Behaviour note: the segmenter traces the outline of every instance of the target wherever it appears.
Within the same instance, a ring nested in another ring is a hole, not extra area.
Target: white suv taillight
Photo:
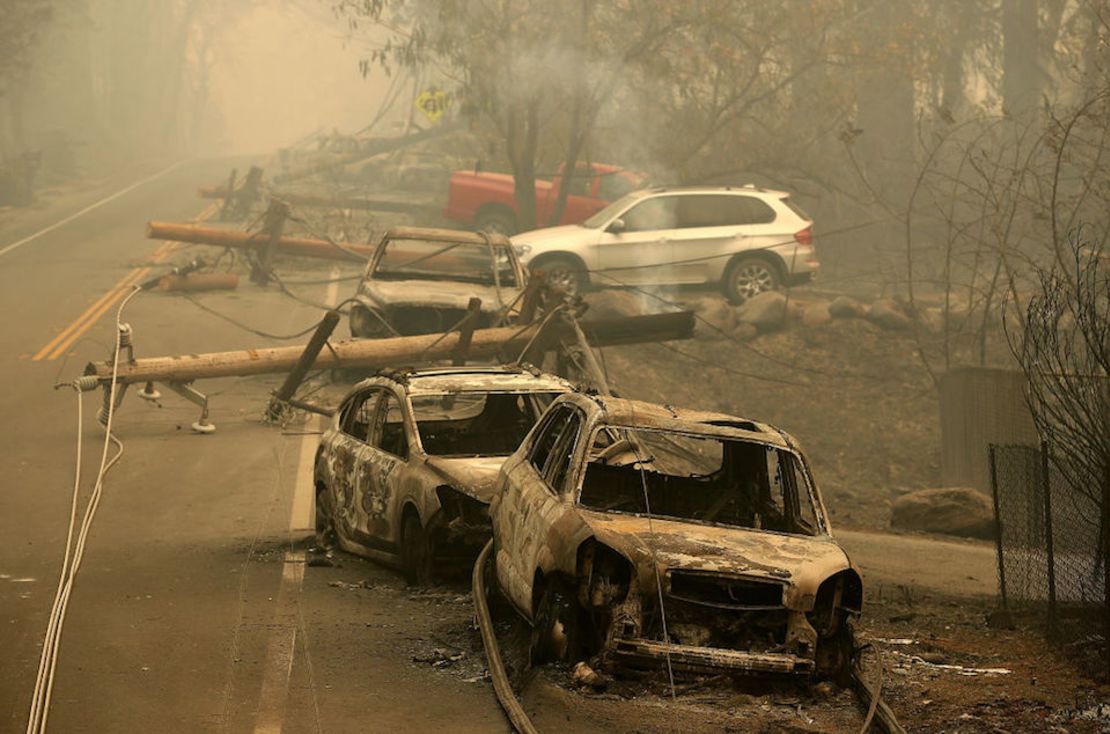
[[[807,227],[795,233],[794,236],[795,240],[800,244],[809,246],[813,246],[813,231],[812,226],[807,226]]]

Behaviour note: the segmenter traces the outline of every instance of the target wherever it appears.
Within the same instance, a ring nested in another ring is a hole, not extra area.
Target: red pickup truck
[[[450,178],[447,205],[443,213],[446,218],[460,222],[475,230],[483,230],[510,235],[519,231],[517,203],[514,192],[514,178],[508,174],[467,171],[455,171]],[[629,192],[644,187],[645,176],[612,165],[579,163],[575,175],[570,178],[566,205],[558,224],[569,224],[581,222],[611,202]],[[535,181],[536,197],[537,227],[548,226],[565,178],[561,169],[552,181],[539,180]]]

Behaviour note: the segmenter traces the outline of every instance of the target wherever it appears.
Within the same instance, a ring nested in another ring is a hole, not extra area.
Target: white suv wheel
[[[779,286],[779,277],[774,265],[764,260],[749,258],[735,262],[730,268],[726,276],[726,296],[735,303],[741,303],[758,294],[775,289]]]

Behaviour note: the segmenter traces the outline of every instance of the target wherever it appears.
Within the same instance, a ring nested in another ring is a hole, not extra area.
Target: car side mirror
[[[617,218],[610,223],[606,229],[607,232],[614,234],[620,234],[626,230],[626,225],[623,219]]]

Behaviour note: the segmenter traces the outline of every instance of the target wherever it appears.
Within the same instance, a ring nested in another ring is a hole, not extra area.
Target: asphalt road
[[[424,624],[435,623],[434,604],[407,598],[392,573],[346,557],[341,568],[306,568],[299,560],[310,517],[302,479],[314,445],[313,426],[263,424],[259,417],[280,376],[214,381],[197,386],[210,394],[215,434],[201,436],[189,430],[199,410],[166,390],[159,409],[127,394],[115,419],[126,453],[108,480],[67,614],[49,722],[52,731],[283,731],[427,730],[448,715],[456,731],[504,731],[500,710],[483,685],[438,675],[411,663]],[[93,323],[72,324],[128,276],[149,267],[152,275],[189,256],[180,253],[150,262],[162,243],[145,240],[143,224],[150,219],[180,221],[195,217],[204,203],[194,197],[195,185],[224,179],[228,162],[185,163],[0,256],[0,295],[6,339],[0,363],[4,450],[0,454],[0,538],[0,731],[23,731],[42,642],[60,568],[73,479],[76,403],[72,389],[53,390],[54,382],[75,378],[86,361],[106,358],[113,342],[114,305]],[[261,338],[201,311],[183,298],[152,291],[133,300],[125,312],[139,356],[208,351],[284,343]],[[237,293],[200,295],[205,303],[273,334],[297,332],[319,319],[319,311],[244,280]],[[160,170],[156,165],[146,174],[67,196],[66,202],[9,218],[0,228],[0,250]],[[99,393],[85,395],[85,487],[91,486],[104,433],[95,422]],[[392,596],[353,595],[331,582],[356,583],[371,578],[398,587]],[[299,291],[318,300],[337,295],[322,284]],[[374,630],[374,618],[403,621],[402,640],[391,633],[396,621]]]
[[[481,660],[446,671],[426,662],[446,635],[468,634],[458,600],[466,587],[430,593],[409,593],[392,572],[346,556],[336,568],[303,564],[311,508],[306,479],[315,443],[315,423],[273,426],[260,421],[269,393],[281,380],[278,376],[217,380],[197,386],[210,395],[215,434],[200,436],[189,430],[199,410],[171,393],[155,407],[127,393],[114,426],[127,452],[109,476],[68,611],[49,721],[53,732],[296,732],[405,731],[499,732],[508,730],[487,683],[480,680]],[[85,361],[106,358],[112,344],[115,306],[129,279],[149,276],[189,257],[143,238],[146,219],[188,220],[203,209],[194,187],[224,179],[229,162],[213,161],[159,167],[70,195],[39,210],[0,219],[0,311],[5,316],[0,363],[3,449],[0,464],[0,731],[23,731],[63,551],[74,470],[76,397],[54,384],[78,376]],[[943,591],[962,578],[959,593],[990,593],[993,578],[989,547],[953,543],[943,564],[929,561],[938,546],[865,534],[848,534],[847,544],[865,570],[892,584],[908,578]],[[154,292],[132,300],[123,319],[132,324],[137,355],[176,354],[278,344],[205,313],[181,297]],[[202,302],[265,331],[291,334],[317,321],[320,311],[244,280],[236,293],[202,294]],[[100,393],[85,398],[85,488],[95,473],[104,433],[94,421]],[[299,289],[319,301],[347,295],[323,284]],[[562,721],[575,704],[571,700],[546,711],[549,721]]]

